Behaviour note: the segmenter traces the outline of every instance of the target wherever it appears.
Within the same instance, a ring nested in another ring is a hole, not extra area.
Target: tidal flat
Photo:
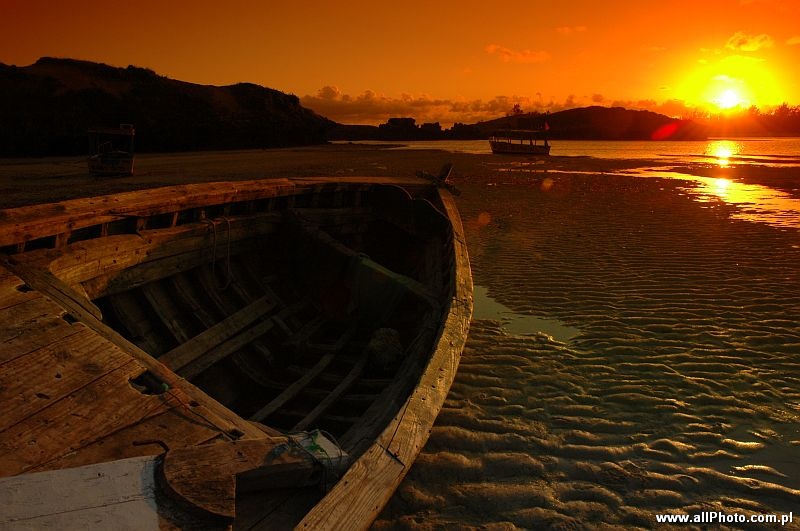
[[[458,374],[426,447],[373,528],[414,528],[565,529],[654,528],[658,513],[789,514],[800,500],[800,230],[758,215],[746,202],[732,203],[730,193],[738,182],[780,189],[789,203],[798,201],[798,169],[743,165],[674,166],[664,161],[554,157],[541,161],[429,150],[398,150],[348,144],[279,150],[140,155],[133,178],[98,179],[87,176],[84,161],[75,159],[0,160],[0,206],[7,207],[179,183],[317,175],[411,175],[418,169],[435,173],[445,161],[455,163],[454,182],[462,191],[458,204],[466,231],[475,282],[492,301],[532,323],[527,330],[477,311]],[[691,178],[716,178],[728,183],[718,195],[698,191]],[[564,337],[534,323],[551,320],[572,331]],[[800,529],[797,514],[787,529]]]

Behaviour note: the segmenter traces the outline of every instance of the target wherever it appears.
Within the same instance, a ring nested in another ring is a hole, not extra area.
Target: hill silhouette
[[[520,128],[525,129],[543,127],[545,122],[550,126],[549,137],[556,139],[595,140],[694,140],[708,138],[704,127],[689,120],[677,120],[654,112],[642,110],[631,110],[620,107],[612,107],[590,106],[565,110],[549,114],[528,114],[504,117],[475,124],[482,134],[488,136],[495,130]]]
[[[87,154],[87,128],[94,126],[117,126],[121,123],[131,123],[136,127],[136,151],[172,151],[216,149],[261,148],[321,143],[325,141],[326,133],[335,123],[301,106],[297,97],[247,82],[219,87],[182,82],[158,75],[151,70],[132,66],[121,68],[93,62],[45,57],[30,66],[19,67],[0,64],[0,157]]]
[[[486,139],[496,131],[506,129],[541,129],[547,123],[549,127],[549,137],[555,139],[596,140],[704,140],[708,135],[706,127],[690,120],[678,120],[654,112],[613,107],[592,106],[570,109],[549,114],[537,113],[519,113],[473,124],[455,123],[451,129],[435,129],[427,126],[440,124],[424,124],[418,127],[412,118],[390,118],[387,123],[377,126],[355,125],[338,125],[330,131],[330,140],[381,140]]]

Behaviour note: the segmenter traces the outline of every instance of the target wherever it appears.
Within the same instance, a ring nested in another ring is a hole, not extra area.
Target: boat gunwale
[[[396,185],[409,189],[420,189],[432,186],[430,182],[416,177],[402,178],[369,176],[365,177],[352,177],[324,176],[322,177],[281,178],[234,181],[218,181],[150,188],[133,191],[23,206],[0,210],[0,248],[24,244],[29,241],[66,235],[81,229],[132,218],[143,218],[201,208],[210,208],[227,204],[259,200],[317,192],[328,187],[333,191],[361,185],[367,187],[379,184]]]
[[[466,340],[473,309],[472,279],[463,226],[452,195],[440,187],[438,193],[452,228],[454,282],[449,307],[435,338],[434,353],[428,360],[415,386],[394,417],[365,452],[360,455],[329,493],[310,510],[295,528],[326,529],[368,529],[393,494],[427,441],[436,418],[443,405],[455,376]],[[410,433],[410,444],[396,446],[392,445],[398,433]]]

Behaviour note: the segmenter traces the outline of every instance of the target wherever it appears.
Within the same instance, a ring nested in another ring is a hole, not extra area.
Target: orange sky
[[[784,102],[800,104],[800,0],[683,0],[651,2],[641,0],[505,1],[422,2],[414,0],[388,4],[374,1],[320,2],[312,0],[300,3],[227,0],[183,2],[140,0],[125,3],[92,1],[0,0],[0,62],[23,66],[44,55],[92,60],[120,66],[139,65],[180,80],[217,85],[249,81],[299,95],[305,105],[335,120],[348,123],[378,123],[390,116],[412,116],[421,121],[470,122],[502,115],[518,102],[524,110],[551,110],[593,104],[648,108],[678,116],[687,106],[766,107]]]

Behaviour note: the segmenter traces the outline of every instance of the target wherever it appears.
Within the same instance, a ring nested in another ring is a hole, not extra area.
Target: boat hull
[[[550,145],[535,145],[524,143],[517,143],[501,141],[490,141],[490,146],[493,154],[499,154],[527,155],[542,156],[548,156],[550,152]]]
[[[183,528],[214,521],[247,527],[269,515],[276,526],[367,527],[380,511],[421,449],[453,379],[471,317],[471,278],[461,224],[451,195],[423,180],[376,178],[331,179],[319,178],[188,185],[8,210],[0,215],[0,246],[7,255],[0,273],[0,321],[14,338],[0,353],[8,370],[34,373],[26,388],[4,387],[0,393],[5,412],[28,394],[49,402],[48,408],[20,408],[0,419],[8,425],[37,425],[39,432],[6,430],[0,441],[7,452],[0,464],[0,477],[86,466],[151,455],[161,461],[164,508],[158,518]],[[314,448],[330,446],[324,457],[289,451],[283,461],[271,461],[305,437],[315,438]],[[192,521],[177,513],[191,505]],[[44,367],[56,367],[56,376],[41,373]],[[25,314],[40,315],[32,326]]]

